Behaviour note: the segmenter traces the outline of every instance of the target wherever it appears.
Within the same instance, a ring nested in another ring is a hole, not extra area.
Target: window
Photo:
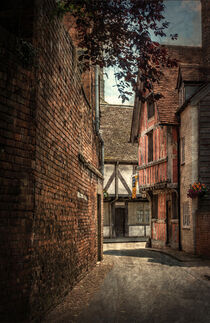
[[[172,194],[172,218],[174,219],[178,219],[178,212],[177,203],[178,203],[177,199],[177,195],[174,191]]]
[[[181,138],[181,142],[180,140],[181,146],[181,164],[184,164],[185,162],[185,137]]]
[[[143,205],[137,209],[137,214],[136,212],[137,218],[137,223],[140,224],[149,224],[150,216],[150,210],[148,206],[147,205]]]
[[[179,106],[182,106],[185,100],[185,88],[182,86],[179,90]]]
[[[189,206],[189,202],[185,202],[182,204],[183,218],[183,227],[189,227],[190,225],[190,221]]]
[[[150,99],[151,100],[147,101],[147,107],[148,119],[149,119],[153,117],[155,112],[154,101]]]
[[[153,131],[150,131],[148,134],[148,162],[154,161],[153,160]]]
[[[152,202],[152,218],[158,219],[158,194],[154,194],[156,195],[153,195]]]

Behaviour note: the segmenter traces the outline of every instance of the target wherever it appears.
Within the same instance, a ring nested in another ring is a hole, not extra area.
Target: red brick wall
[[[16,43],[16,39],[2,28],[0,30],[1,55],[0,64],[0,92],[1,94],[0,115],[0,188],[1,192],[0,197],[0,272],[1,279],[0,294],[0,313],[5,309],[10,313],[15,313],[18,308],[19,316],[27,314],[30,289],[30,281],[31,277],[30,266],[30,242],[33,224],[34,214],[34,194],[35,186],[34,174],[32,168],[35,158],[35,98],[36,94],[33,70],[26,70],[21,67],[22,62],[17,59]]]
[[[97,193],[102,194],[102,181],[83,163],[79,160],[79,153],[98,170],[99,166],[100,143],[94,129],[94,111],[85,98],[82,91],[81,74],[77,65],[74,47],[68,34],[61,23],[57,19],[51,20],[51,1],[42,1],[43,7],[39,7],[36,12],[38,18],[35,22],[33,45],[40,50],[35,68],[24,70],[15,60],[15,49],[9,47],[1,64],[0,82],[3,99],[1,106],[1,113],[3,117],[1,136],[1,190],[4,194],[1,198],[1,216],[0,221],[1,239],[1,274],[2,280],[1,299],[5,299],[4,310],[13,308],[14,317],[26,316],[30,311],[30,318],[36,318],[54,304],[97,262],[98,254]],[[7,41],[4,45],[10,46],[6,36]],[[100,254],[102,248],[100,243]]]
[[[210,238],[210,213],[206,212],[207,213],[203,213],[198,211],[196,215],[196,254],[204,256],[210,257],[210,242],[209,244]]]

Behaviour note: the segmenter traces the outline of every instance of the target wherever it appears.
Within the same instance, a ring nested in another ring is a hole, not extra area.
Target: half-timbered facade
[[[152,211],[151,228],[151,238],[153,246],[163,247],[167,244],[174,247],[178,247],[178,233],[179,235],[178,218],[177,206],[178,200],[178,165],[177,160],[178,156],[177,147],[177,137],[178,133],[177,122],[178,121],[174,120],[174,125],[166,124],[161,124],[158,114],[158,107],[150,94],[144,104],[141,104],[141,112],[139,132],[139,148],[138,152],[139,156],[139,165],[137,169],[139,172],[139,185],[140,191],[145,191],[151,202]]]
[[[151,244],[155,247],[163,247],[168,246],[175,248],[179,248],[179,235],[180,231],[179,218],[179,187],[178,164],[179,148],[178,144],[179,138],[179,121],[177,117],[176,112],[178,105],[178,93],[176,90],[178,71],[178,67],[171,68],[173,69],[164,70],[164,75],[158,84],[154,85],[154,92],[159,92],[164,96],[158,101],[154,102],[152,92],[145,96],[145,104],[136,97],[132,123],[131,132],[131,142],[138,142],[138,158],[139,186],[140,192],[146,192],[147,196],[151,203],[151,211],[152,215],[151,222]],[[193,47],[169,46],[168,50],[172,56],[180,61],[191,61],[200,63],[201,59],[201,48]],[[139,88],[141,86],[139,81]]]
[[[129,141],[131,120],[132,120],[133,107],[129,106],[101,104],[101,128],[104,141],[105,151],[104,184],[104,238],[120,238],[124,237],[131,238],[141,238],[145,241],[150,234],[150,212],[148,200],[144,198],[143,199],[138,191],[137,196],[132,198],[132,179],[136,174],[136,168],[138,164],[137,159],[137,145],[132,145]]]

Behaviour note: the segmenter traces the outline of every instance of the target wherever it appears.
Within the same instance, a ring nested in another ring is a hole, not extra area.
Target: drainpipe
[[[115,198],[112,202],[111,200],[111,212],[112,210],[112,205],[117,201],[119,197],[118,196],[118,175],[119,161],[117,161],[117,163],[115,165]],[[110,215],[110,226],[111,224],[111,213]]]
[[[95,66],[95,125],[96,133],[98,137],[101,144],[101,161],[100,170],[103,176],[104,174],[104,142],[99,129],[100,129],[100,121],[99,104],[99,84],[98,80],[99,76],[98,70],[98,66]]]
[[[98,135],[100,126],[99,113],[99,84],[98,80],[99,76],[98,70],[98,66],[95,66],[95,122],[96,132]]]
[[[181,161],[180,156],[180,138],[179,127],[177,127],[177,133],[178,145],[177,149],[178,159],[177,157],[178,163],[178,202],[177,200],[178,208],[178,213],[179,229],[179,248],[180,252],[182,250],[181,237],[181,216],[180,207],[181,209],[180,202],[180,159]]]

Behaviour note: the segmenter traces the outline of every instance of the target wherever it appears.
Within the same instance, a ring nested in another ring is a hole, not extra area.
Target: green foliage
[[[169,23],[165,19],[163,14],[165,9],[164,0],[83,0],[57,0],[57,14],[60,16],[68,13],[72,15],[76,24],[78,35],[79,46],[85,50],[79,59],[82,61],[84,68],[88,68],[91,60],[91,64],[103,67],[115,67],[117,72],[115,74],[118,89],[122,101],[128,100],[131,93],[129,90],[130,84],[135,91],[137,88],[137,77],[139,76],[143,86],[143,90],[147,89],[152,92],[153,83],[158,81],[162,74],[162,67],[172,67],[177,63],[169,57],[166,48],[158,43],[151,40],[151,30],[156,36],[165,37],[165,31],[168,27]],[[176,39],[177,35],[171,35],[171,39]],[[139,92],[139,96],[143,97],[143,91]]]

